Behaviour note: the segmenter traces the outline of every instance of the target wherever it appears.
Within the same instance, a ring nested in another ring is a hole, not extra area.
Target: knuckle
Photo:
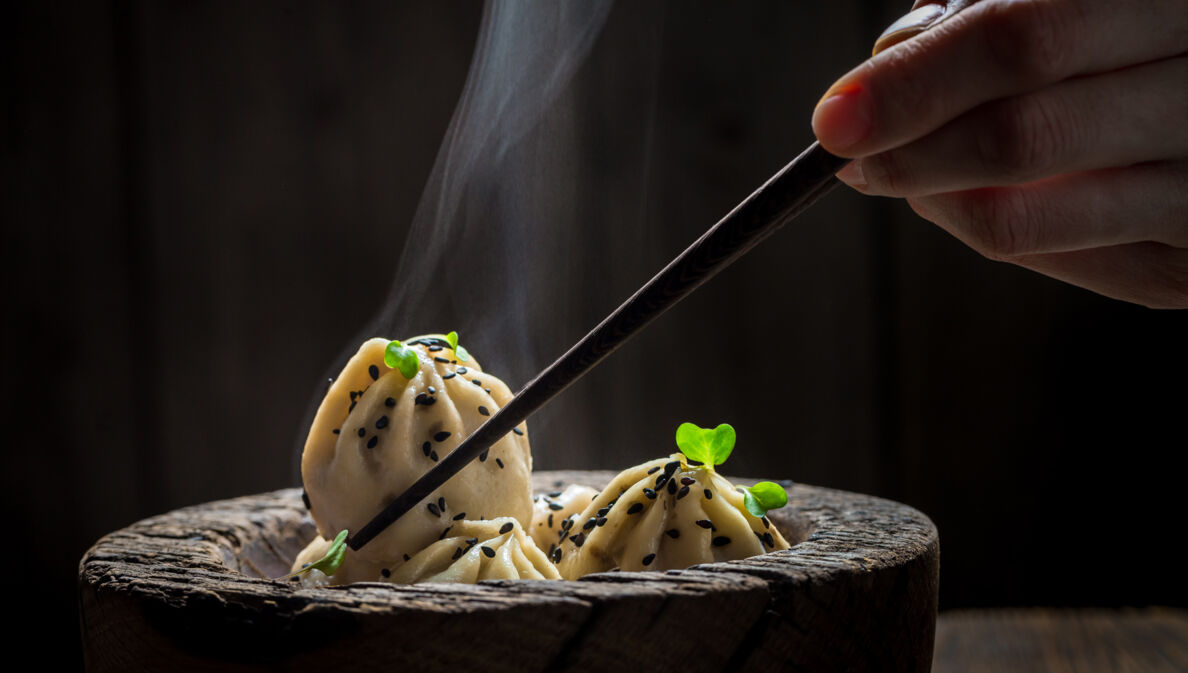
[[[1032,209],[1025,192],[1018,190],[986,189],[971,193],[966,204],[966,230],[968,237],[967,243],[978,253],[991,260],[1004,261],[1035,251],[1037,240],[1035,222],[1032,216]]]
[[[982,169],[990,175],[1013,183],[1022,182],[1045,174],[1071,147],[1072,127],[1053,98],[1040,95],[1031,95],[1007,99],[990,105],[986,114],[984,132],[977,135],[976,146]]]
[[[1076,37],[1073,33],[1076,22],[1068,13],[1077,11],[1076,3],[1058,3],[1039,0],[1021,0],[1015,2],[987,3],[980,26],[988,54],[994,65],[1017,81],[1033,83],[1050,81],[1061,78],[1067,71],[1068,63]]]
[[[863,176],[866,180],[868,188],[876,191],[880,194],[890,196],[904,195],[908,193],[913,183],[907,166],[901,159],[898,153],[891,151],[868,157],[862,159]]]

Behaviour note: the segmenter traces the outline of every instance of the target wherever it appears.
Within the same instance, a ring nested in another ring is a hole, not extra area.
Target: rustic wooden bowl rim
[[[490,609],[505,609],[520,597],[536,605],[543,598],[579,597],[590,583],[612,583],[625,594],[635,592],[720,590],[723,581],[744,588],[784,569],[804,574],[804,580],[825,582],[835,573],[868,572],[881,567],[892,567],[920,555],[936,544],[937,530],[925,515],[905,505],[866,495],[801,484],[789,485],[789,507],[770,516],[794,547],[737,561],[698,565],[687,569],[658,572],[611,572],[587,576],[576,581],[485,581],[476,585],[359,583],[345,586],[309,588],[268,578],[282,575],[299,547],[313,537],[313,527],[301,504],[300,489],[290,489],[208,503],[149,518],[103,538],[83,557],[80,581],[107,584],[136,579],[128,589],[138,593],[176,595],[177,590],[247,604],[263,602],[283,610],[303,610],[312,605],[371,611],[432,595],[437,609],[483,609],[487,599],[499,598]],[[541,472],[533,476],[537,492],[553,490],[557,482],[603,486],[614,476],[614,472]],[[129,548],[127,543],[139,539],[141,549]],[[749,484],[756,480],[734,479],[735,484]],[[164,549],[154,547],[153,540],[165,541]]]

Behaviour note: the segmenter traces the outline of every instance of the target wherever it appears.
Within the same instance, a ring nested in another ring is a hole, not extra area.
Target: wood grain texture
[[[370,583],[310,590],[266,579],[281,575],[314,530],[295,488],[190,507],[145,520],[102,538],[82,559],[79,575],[84,649],[88,670],[245,670],[261,666],[297,671],[349,666],[356,670],[579,671],[643,665],[658,671],[774,671],[779,670],[928,671],[934,636],[939,546],[936,529],[924,514],[903,505],[869,496],[802,485],[790,486],[790,506],[771,515],[794,548],[736,562],[708,564],[666,573],[604,573],[575,582],[503,581],[469,585],[432,584],[403,586]],[[539,490],[551,490],[557,482],[604,486],[613,472],[546,472],[533,475]]]
[[[1188,610],[1167,608],[1110,610],[1104,609],[1058,609],[1037,608],[959,611],[942,613],[937,626],[934,673],[993,673],[1009,671],[1013,673],[1171,673],[1188,671]]]

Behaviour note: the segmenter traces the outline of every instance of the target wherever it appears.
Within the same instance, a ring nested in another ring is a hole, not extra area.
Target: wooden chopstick
[[[389,504],[366,525],[347,540],[352,550],[359,550],[529,416],[630,339],[661,314],[791,220],[840,183],[833,175],[850,160],[831,155],[815,142],[726,215],[550,366],[528,383],[520,392],[450,453]]]

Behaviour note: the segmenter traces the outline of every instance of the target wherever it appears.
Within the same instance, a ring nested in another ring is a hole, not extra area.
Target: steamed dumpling
[[[530,531],[537,546],[551,555],[560,541],[561,535],[567,528],[565,521],[583,511],[599,492],[587,486],[572,484],[561,491],[535,497],[533,516]]]
[[[587,574],[617,569],[625,571],[681,569],[700,563],[734,560],[789,547],[787,542],[766,517],[756,517],[746,510],[743,495],[726,479],[712,470],[689,466],[683,454],[679,453],[624,470],[578,515],[559,546],[551,554],[564,579],[576,579]]]
[[[397,583],[444,582],[471,583],[491,579],[561,579],[557,569],[526,533],[517,520],[509,517],[502,517],[487,521],[463,520],[454,525],[446,537],[432,544],[392,571],[388,581]]]
[[[500,379],[484,373],[474,358],[461,359],[444,337],[420,337],[404,343],[418,357],[418,367],[411,381],[383,362],[388,339],[376,338],[364,343],[331,385],[315,416],[303,453],[302,474],[312,516],[322,539],[331,539],[341,530],[358,531],[390,502],[514,396]],[[532,519],[531,458],[525,427],[522,423],[420,504],[400,518],[354,555],[357,560],[383,565],[416,554],[438,540],[445,530],[462,520],[509,516],[526,526]]]

